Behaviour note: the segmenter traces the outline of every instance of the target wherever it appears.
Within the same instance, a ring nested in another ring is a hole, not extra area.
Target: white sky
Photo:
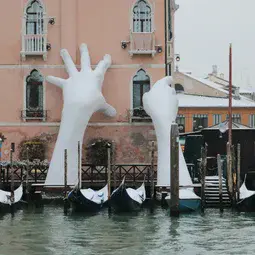
[[[180,54],[181,60],[179,63],[179,69],[192,71],[193,74],[202,78],[212,71],[212,65],[218,65],[218,73],[223,73],[228,80],[229,44],[232,43],[233,57],[233,83],[243,87],[250,85],[255,86],[255,0],[175,0],[180,7],[176,13],[175,18],[175,53]]]

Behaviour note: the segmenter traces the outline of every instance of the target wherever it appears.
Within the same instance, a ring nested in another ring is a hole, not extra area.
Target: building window
[[[177,93],[180,92],[178,93],[183,92],[184,92],[184,87],[180,84],[175,84],[175,89]]]
[[[208,127],[208,115],[206,114],[197,114],[193,115],[193,131],[197,131],[202,129]]]
[[[176,122],[178,124],[179,132],[181,133],[185,133],[185,116],[183,115],[177,115]]]
[[[146,0],[138,0],[133,9],[133,32],[152,32],[152,13],[150,5],[148,4]]]
[[[36,70],[33,70],[27,78],[26,81],[26,100],[25,104],[26,104],[25,108],[25,112],[23,115],[27,118],[44,118],[43,100],[44,100],[43,79],[42,75]]]
[[[21,55],[23,60],[25,60],[26,56],[35,55],[42,55],[45,61],[47,58],[47,23],[45,10],[41,0],[29,0],[24,10],[24,14],[22,28],[22,46]]]
[[[43,28],[44,23],[43,14],[43,8],[39,1],[35,0],[31,2],[31,4],[27,7],[26,12],[27,16],[26,17],[26,34],[33,35],[43,34],[44,26]]]
[[[140,69],[134,77],[133,80],[133,116],[143,117],[143,115],[147,116],[146,112],[143,109],[143,103],[142,98],[144,93],[148,92],[150,89],[150,79],[149,77],[143,69]]]
[[[233,122],[241,124],[241,114],[232,114],[232,122]],[[227,113],[226,119],[228,120],[229,119],[229,115]]]
[[[222,118],[221,114],[213,114],[213,125],[217,125],[221,123],[222,122]]]
[[[255,128],[255,114],[250,114],[249,117],[249,125],[251,128]]]

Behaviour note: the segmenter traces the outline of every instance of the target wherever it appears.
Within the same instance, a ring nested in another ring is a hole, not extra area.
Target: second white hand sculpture
[[[50,76],[46,78],[47,81],[63,89],[63,96],[64,102],[60,127],[58,136],[50,164],[49,170],[46,178],[45,185],[64,185],[64,149],[67,149],[68,155],[68,174],[67,179],[68,185],[76,185],[78,180],[78,158],[77,145],[79,141],[82,147],[83,138],[87,125],[93,113],[99,111],[103,111],[108,116],[112,117],[116,115],[116,110],[111,105],[107,104],[102,92],[102,86],[105,74],[111,63],[111,59],[110,55],[105,55],[104,59],[100,61],[95,70],[91,69],[90,59],[88,49],[86,45],[82,44],[80,48],[81,54],[81,72],[78,71],[67,50],[61,50],[61,56],[62,58],[69,76],[67,80],[56,77]]]
[[[171,146],[170,141],[171,125],[175,120],[177,116],[178,108],[178,101],[177,96],[175,90],[170,86],[172,82],[172,77],[165,77],[157,82],[152,86],[151,90],[143,95],[143,102],[144,108],[147,113],[152,119],[155,129],[157,139],[158,155],[157,180],[157,185],[163,187],[170,187],[170,148]],[[179,182],[180,186],[185,186],[192,185],[192,181],[188,171],[184,157],[181,149],[179,144]]]

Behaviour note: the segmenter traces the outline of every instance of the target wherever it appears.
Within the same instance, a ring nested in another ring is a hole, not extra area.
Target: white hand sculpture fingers
[[[62,58],[66,68],[67,73],[68,71],[69,76],[74,76],[78,71],[70,55],[66,49],[62,49],[60,54]]]
[[[64,84],[65,84],[66,80],[56,77],[52,76],[48,76],[46,77],[46,81],[48,81],[48,82],[53,84],[61,88],[63,88]]]
[[[83,45],[82,43],[80,47],[81,57],[81,71],[90,70],[91,70],[91,67],[90,58],[87,45],[83,43]]]
[[[111,65],[111,56],[107,54],[108,55],[105,55],[103,60],[100,61],[96,68],[94,72],[95,72],[96,75],[100,77],[104,77],[105,73],[107,70]]]
[[[107,116],[112,117],[116,116],[117,112],[115,108],[109,104],[107,103],[106,102],[100,110],[101,111]]]

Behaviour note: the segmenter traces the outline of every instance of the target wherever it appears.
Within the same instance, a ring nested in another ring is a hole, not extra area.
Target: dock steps
[[[219,207],[220,202],[219,199],[219,177],[217,176],[206,176],[205,179],[205,198],[206,206],[209,207]],[[228,207],[231,205],[228,192],[227,189],[226,183],[226,179],[222,177],[222,202],[224,207]]]

